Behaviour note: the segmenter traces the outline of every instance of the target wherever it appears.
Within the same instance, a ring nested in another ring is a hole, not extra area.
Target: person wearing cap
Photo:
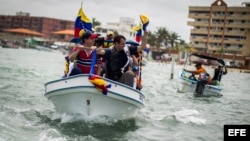
[[[194,78],[192,79],[196,80],[195,75],[200,75],[200,77],[197,82],[197,85],[195,91],[196,94],[201,95],[203,94],[204,90],[206,84],[211,84],[212,79],[211,78],[205,69],[203,68],[201,63],[196,63],[195,68],[196,66],[196,70],[194,71],[189,70],[185,69],[183,70],[190,73],[192,73],[192,75],[188,78]]]
[[[98,36],[98,34],[94,34],[87,32],[85,33],[83,33],[80,37],[83,44],[81,45],[78,44],[74,49],[74,50],[69,56],[70,61],[77,63],[69,75],[70,76],[78,74],[86,74],[90,73],[92,57],[93,46],[95,42],[95,40]],[[101,59],[97,57],[97,63],[95,67],[95,71],[94,72],[99,75],[101,70]]]
[[[112,31],[108,31],[103,44],[103,48],[108,48],[112,46],[113,44],[114,33]]]
[[[191,78],[192,78],[196,80],[195,75],[199,75],[199,74],[203,73],[207,74],[207,70],[206,72],[205,68],[203,68],[201,63],[196,63],[195,68],[196,66],[196,70],[193,71],[191,70],[184,69],[184,71],[191,73],[192,73],[192,75],[188,77]],[[212,80],[210,76],[209,75],[208,82],[209,83],[211,83],[211,79]]]
[[[201,73],[206,73],[206,70],[203,68],[201,63],[196,63],[195,68],[196,66],[196,70],[193,71],[191,70],[184,69],[184,71],[191,73],[192,73],[192,75],[188,77],[191,78],[193,77],[195,80],[195,76],[193,75],[199,75]]]
[[[114,34],[112,31],[108,31],[103,43],[102,48],[108,48],[112,46],[113,46],[113,42]],[[102,67],[101,76],[104,76],[105,74],[106,69],[105,66],[105,58],[102,58]]]
[[[135,55],[146,48],[148,31],[147,33],[146,29],[142,38],[142,42],[140,46],[136,46],[128,47],[126,45],[126,39],[124,36],[120,35],[115,36],[113,41],[114,45],[112,48],[105,48],[107,49],[101,48],[97,48],[97,54],[102,55],[103,58],[105,58],[106,68],[106,73],[105,71],[106,78],[116,81],[117,81],[126,85],[133,87],[134,83],[134,77],[135,77],[134,73],[130,70],[129,69],[129,59],[130,55]]]

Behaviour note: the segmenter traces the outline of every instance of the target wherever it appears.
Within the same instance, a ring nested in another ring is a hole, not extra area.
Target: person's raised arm
[[[133,64],[137,66],[139,65],[138,60],[135,55],[131,55],[131,56],[133,60]]]
[[[195,73],[195,71],[188,70],[186,69],[182,69],[185,71],[189,73]]]
[[[146,30],[145,29],[144,34],[142,37],[142,42],[140,46],[138,46],[137,52],[139,52],[145,49],[146,47],[147,41],[148,31]]]

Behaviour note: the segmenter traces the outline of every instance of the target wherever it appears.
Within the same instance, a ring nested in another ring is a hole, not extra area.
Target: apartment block
[[[111,31],[113,32],[115,31],[125,36],[127,40],[135,40],[136,32],[131,30],[133,29],[132,28],[136,26],[135,21],[135,19],[127,17],[120,17],[119,22],[115,23],[111,22],[113,23],[107,23],[107,25],[96,26],[95,28],[97,33],[103,35],[101,36],[106,36],[107,31]]]
[[[192,21],[188,21],[188,25],[192,27],[191,31],[190,40],[194,48],[200,52],[211,53],[219,52],[225,54],[239,55],[246,56],[250,56],[250,2],[245,2],[240,5],[242,6],[229,6],[222,0],[217,0],[210,5],[212,6],[189,6],[189,11],[188,18],[192,19]]]
[[[36,31],[46,35],[43,37],[48,38],[52,36],[52,32],[62,30],[70,29],[74,29],[74,21],[65,20],[59,19],[50,18],[46,17],[38,17],[30,16],[30,14],[28,13],[17,12],[16,15],[0,15],[0,31],[5,29],[16,28],[24,28]]]

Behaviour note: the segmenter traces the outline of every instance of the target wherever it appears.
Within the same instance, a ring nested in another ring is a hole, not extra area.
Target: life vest
[[[207,83],[210,84],[212,80],[210,76],[206,71],[205,69],[201,67],[201,68],[195,71],[195,74],[198,74],[200,79],[205,79],[203,80],[207,79]]]
[[[111,40],[105,40],[103,44],[103,48],[108,48],[112,46],[113,46],[113,41]]]

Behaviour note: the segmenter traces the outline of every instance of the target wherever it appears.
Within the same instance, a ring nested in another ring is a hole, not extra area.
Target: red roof
[[[23,28],[17,28],[13,29],[5,29],[2,31],[9,32],[23,34],[25,34],[39,36],[43,36],[43,34],[36,31],[31,30]]]

